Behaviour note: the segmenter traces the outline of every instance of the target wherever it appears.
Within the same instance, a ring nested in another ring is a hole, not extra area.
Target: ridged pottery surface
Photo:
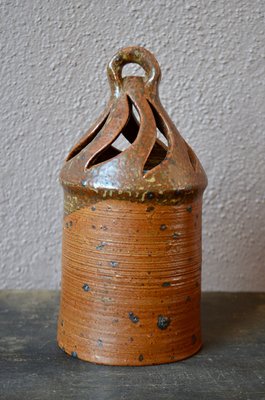
[[[172,362],[186,358],[197,352],[201,346],[200,309],[201,281],[201,231],[202,195],[207,183],[207,178],[196,156],[177,131],[159,102],[157,91],[160,69],[154,57],[145,49],[135,47],[120,50],[114,57],[108,67],[108,74],[111,85],[111,99],[106,110],[92,128],[71,151],[61,172],[61,180],[65,193],[65,203],[62,257],[62,282],[60,312],[58,324],[58,344],[65,352],[74,357],[101,364],[120,365],[148,365]],[[129,62],[136,62],[146,70],[146,77],[121,77],[122,66]],[[120,133],[131,143],[125,151],[116,148],[112,143]],[[167,140],[167,145],[156,136],[158,127]],[[133,106],[138,111],[139,120],[133,112]]]
[[[201,347],[200,316],[201,244],[201,202],[196,201],[188,205],[176,206],[169,206],[138,204],[121,201],[100,201],[95,205],[78,210],[67,216],[64,222],[64,232],[62,298],[58,338],[59,344],[69,354],[75,354],[80,358],[99,363],[119,365],[139,365],[170,362],[184,358],[196,352]]]

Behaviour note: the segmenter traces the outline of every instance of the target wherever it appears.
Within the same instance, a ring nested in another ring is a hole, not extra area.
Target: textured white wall
[[[60,280],[60,251],[62,204],[62,191],[58,182],[58,174],[67,151],[100,113],[109,95],[105,65],[118,48],[134,44],[145,46],[157,56],[162,70],[160,93],[162,102],[184,137],[197,153],[208,175],[209,183],[204,199],[203,286],[204,290],[265,290],[264,201],[265,184],[264,179],[265,112],[264,107],[265,94],[264,87],[265,65],[264,52],[265,4],[263,0],[211,0],[183,1],[173,0],[127,1],[12,0],[1,3],[1,91],[0,105],[1,117],[1,253],[0,286],[12,288],[57,288]]]

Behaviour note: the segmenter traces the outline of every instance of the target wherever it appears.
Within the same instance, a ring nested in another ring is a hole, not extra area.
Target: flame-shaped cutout
[[[127,96],[128,103],[129,107],[129,116],[124,126],[118,136],[114,138],[114,140],[109,143],[105,146],[91,158],[86,167],[88,169],[94,166],[110,160],[118,155],[132,144],[135,140],[137,136],[139,129],[139,125],[138,121],[139,119],[139,115],[135,106],[129,96]]]
[[[70,160],[82,151],[86,146],[90,144],[99,132],[101,131],[105,124],[108,118],[109,114],[110,113],[108,113],[99,124],[95,129],[96,130],[92,131],[84,136],[72,149],[69,153],[66,159],[66,161],[69,161]]]
[[[129,96],[127,96],[129,107],[129,117],[125,125],[117,138],[116,138],[100,151],[94,155],[86,166],[87,169],[108,161],[117,156],[131,145],[135,140],[139,131],[140,123],[140,116],[135,105]],[[157,139],[145,163],[143,173],[144,174],[159,165],[166,157],[168,150],[168,141],[161,118],[151,103],[149,101],[148,103],[153,113],[157,127],[156,136],[157,134]]]
[[[138,134],[140,125],[140,116],[130,97],[128,97],[129,104],[130,110],[130,114],[128,122],[117,139],[112,143],[112,146],[121,151],[123,151],[129,147],[135,140]]]
[[[161,118],[153,105],[148,101],[150,107],[153,113],[155,120],[157,128],[157,139],[150,153],[148,158],[145,163],[144,168],[144,174],[151,170],[162,163],[165,159],[167,155],[168,149],[168,145],[169,145],[167,136],[162,119]]]

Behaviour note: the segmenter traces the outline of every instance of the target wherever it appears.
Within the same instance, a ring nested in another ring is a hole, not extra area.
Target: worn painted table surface
[[[203,294],[202,307],[204,347],[198,354],[189,359],[173,364],[145,367],[114,367],[94,365],[69,357],[58,348],[56,342],[56,325],[59,297],[58,292],[44,291],[25,292],[3,291],[0,295],[0,399],[26,399],[37,400],[70,399],[117,400],[121,399],[144,400],[176,399],[185,400],[195,399],[202,400],[233,400],[256,400],[265,399],[265,294],[247,294],[207,293]]]

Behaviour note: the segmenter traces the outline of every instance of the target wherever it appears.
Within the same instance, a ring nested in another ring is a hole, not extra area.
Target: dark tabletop
[[[3,291],[0,294],[0,399],[51,400],[55,399],[132,400],[151,400],[170,399],[189,400],[193,399],[208,400],[258,400],[265,399],[265,294],[249,294],[207,293],[203,294],[202,309],[204,347],[198,354],[184,361],[166,365],[145,367],[115,367],[94,365],[67,356],[56,346],[56,323],[59,297],[58,292],[44,291],[25,292]]]

